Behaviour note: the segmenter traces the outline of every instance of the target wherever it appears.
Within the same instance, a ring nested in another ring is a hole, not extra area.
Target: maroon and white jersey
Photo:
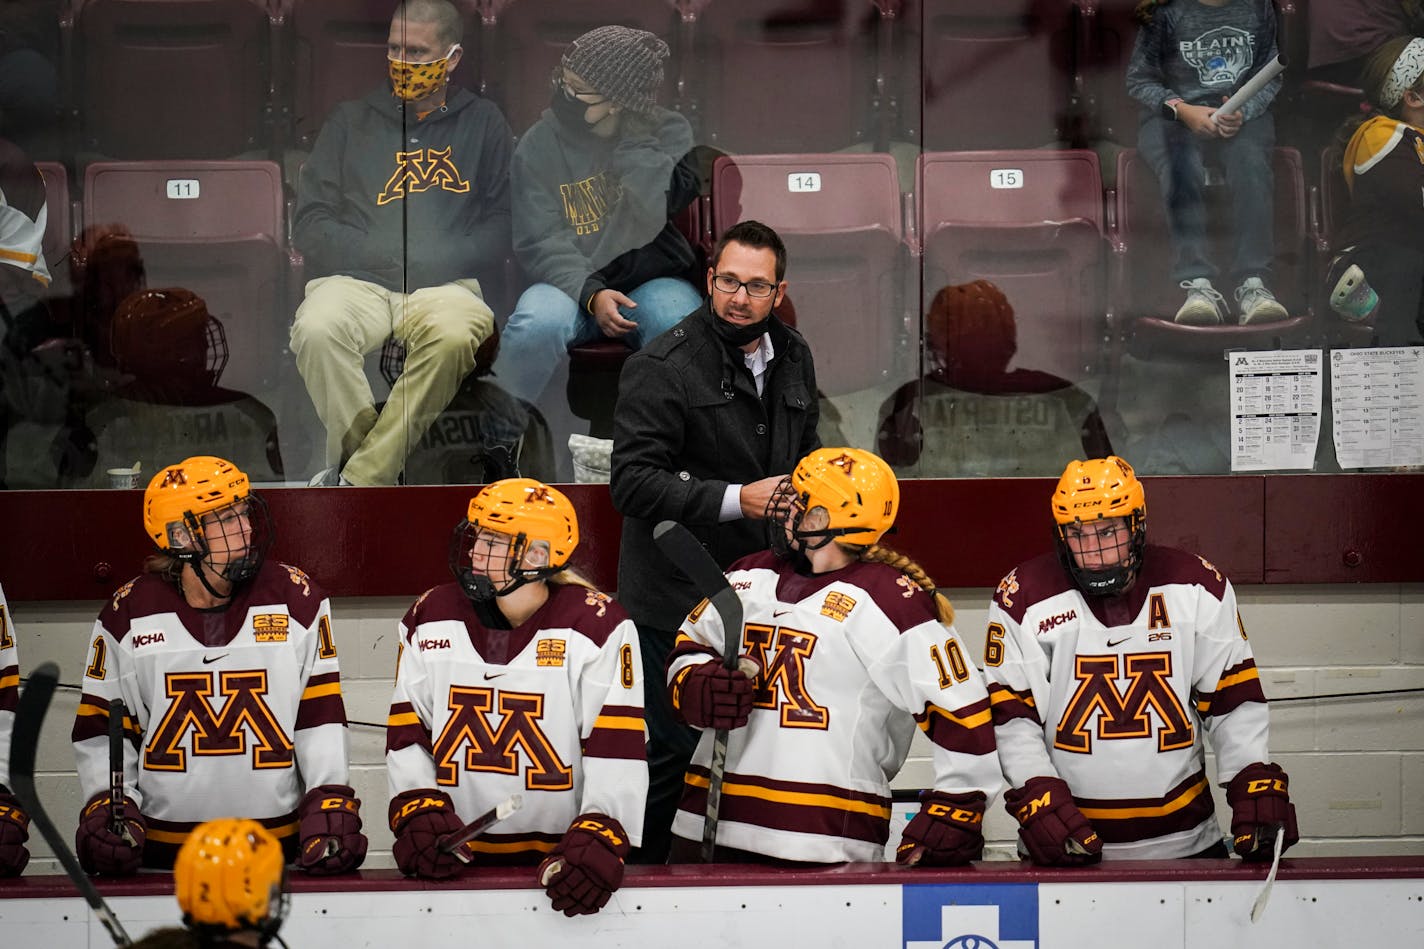
[[[478,863],[534,863],[555,846],[575,816],[594,811],[620,820],[634,847],[640,845],[648,777],[646,760],[643,680],[636,629],[624,610],[606,595],[575,584],[549,584],[549,600],[517,629],[487,628],[458,584],[450,583],[429,590],[410,609],[400,623],[401,650],[388,726],[386,759],[391,797],[414,789],[437,788],[449,794],[462,821],[471,821],[516,793],[522,795],[522,808],[468,844]]]
[[[9,762],[12,730],[19,697],[19,676],[18,653],[14,627],[2,586],[0,589],[0,785],[9,786]]]
[[[900,771],[917,725],[933,743],[934,789],[949,792],[983,791],[991,802],[1002,787],[985,685],[954,628],[940,624],[931,597],[900,571],[885,564],[858,562],[822,575],[798,575],[791,563],[765,551],[739,560],[727,574],[745,609],[740,652],[756,659],[762,668],[748,725],[730,731],[717,834],[719,844],[789,860],[822,862],[883,861],[891,813],[890,779]],[[698,663],[721,661],[725,633],[721,617],[704,600],[683,623],[667,672],[675,708],[681,673]],[[673,831],[685,839],[701,840],[714,734],[705,730],[693,757]]]
[[[323,591],[299,569],[268,560],[253,581],[240,587],[225,610],[201,611],[188,606],[174,584],[148,573],[122,586],[103,608],[93,630],[73,732],[83,798],[108,790],[110,774],[107,736],[110,700],[120,697],[126,705],[125,790],[138,804],[149,828],[143,858],[149,866],[169,865],[187,834],[201,821],[226,816],[248,817],[265,824],[288,848],[295,843],[297,805],[306,788],[326,784],[349,784],[346,719],[328,601]]]
[[[1191,856],[1222,840],[1204,765],[1204,732],[1210,735],[1223,785],[1248,763],[1269,761],[1267,706],[1230,582],[1212,564],[1197,556],[1170,548],[1147,546],[1138,579],[1124,596],[1085,598],[1052,553],[1024,563],[1001,581],[991,603],[984,659],[1000,756],[1008,783],[1019,788],[1034,776],[1059,776],[1068,783],[1077,804],[1103,840],[1105,857],[1149,859]]]

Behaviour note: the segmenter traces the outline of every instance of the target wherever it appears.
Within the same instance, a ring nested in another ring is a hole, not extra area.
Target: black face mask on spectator
[[[585,116],[590,105],[570,95],[560,82],[555,84],[551,92],[550,109],[565,128],[572,131],[590,134],[592,127],[586,120]]]

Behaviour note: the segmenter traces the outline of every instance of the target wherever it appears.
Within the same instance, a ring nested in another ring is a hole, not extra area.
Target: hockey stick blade
[[[654,540],[666,557],[692,580],[695,590],[709,601],[720,617],[724,632],[723,665],[728,669],[737,668],[743,629],[743,611],[741,601],[716,562],[685,526],[672,521],[663,521],[655,526],[653,533]],[[714,731],[700,856],[704,863],[713,863],[722,783],[725,772],[729,733],[725,728]]]
[[[666,519],[656,525],[653,532],[654,541],[666,557],[692,580],[696,592],[710,602],[720,616],[724,630],[724,647],[723,664],[728,669],[736,668],[742,630],[742,604],[719,566],[685,526]]]
[[[118,919],[80,866],[72,851],[44,809],[37,795],[34,776],[36,752],[42,726],[59,678],[59,668],[54,662],[45,662],[32,671],[20,698],[13,726],[10,760],[10,778],[12,789],[69,877],[118,947],[132,946],[132,942]]]
[[[439,845],[441,851],[452,854],[462,863],[469,864],[474,856],[463,846],[477,837],[493,824],[510,816],[522,807],[523,799],[521,794],[513,794],[507,799],[466,825],[461,830],[443,838]]]

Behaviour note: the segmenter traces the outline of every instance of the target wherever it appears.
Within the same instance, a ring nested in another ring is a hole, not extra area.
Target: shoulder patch
[[[1066,575],[1055,553],[1048,553],[1022,563],[1003,578],[994,592],[993,599],[1001,609],[1017,622],[1021,622],[1028,607],[1050,597],[1074,588],[1071,578]]]

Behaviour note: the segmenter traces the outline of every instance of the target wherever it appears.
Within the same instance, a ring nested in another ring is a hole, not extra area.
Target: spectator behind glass
[[[299,178],[293,241],[306,257],[309,281],[291,331],[291,347],[326,432],[326,465],[311,484],[395,485],[407,456],[474,367],[478,348],[495,333],[494,317],[480,287],[502,271],[509,247],[508,173],[512,134],[494,104],[448,82],[461,60],[463,27],[459,12],[446,0],[405,0],[392,17],[388,45],[389,79],[363,99],[342,103],[325,122]],[[379,415],[362,361],[394,333],[407,350],[404,370]]]
[[[935,296],[926,319],[928,373],[925,378],[904,384],[882,405],[878,439],[879,454],[898,468],[919,465],[914,473],[926,477],[967,476],[1050,476],[1060,467],[1062,458],[1085,452],[1094,456],[1111,454],[1111,446],[1095,401],[1088,393],[1062,378],[1040,370],[1007,368],[1017,349],[1014,311],[1001,290],[988,280],[977,280],[967,284],[943,287]]]
[[[1417,344],[1424,335],[1424,38],[1399,37],[1384,44],[1369,58],[1361,80],[1372,108],[1370,115],[1346,124],[1340,136],[1348,139],[1342,162],[1351,201],[1325,281],[1333,310],[1352,323],[1373,320],[1376,343],[1388,346]]]
[[[1275,140],[1274,121],[1268,110],[1281,85],[1278,77],[1247,102],[1239,113],[1213,115],[1229,94],[1277,56],[1275,14],[1270,0],[1142,0],[1135,9],[1140,27],[1127,70],[1127,92],[1144,107],[1140,121],[1138,150],[1158,179],[1164,200],[1173,250],[1172,278],[1188,293],[1174,320],[1187,325],[1215,325],[1229,319],[1245,325],[1284,320],[1289,314],[1268,289],[1274,247],[1272,150]],[[1205,157],[1222,162],[1232,199],[1236,247],[1229,278],[1236,286],[1237,318],[1212,282],[1219,272],[1209,257],[1204,199]]]
[[[281,481],[283,473],[275,416],[265,404],[248,394],[220,387],[219,382],[229,354],[224,326],[209,314],[204,299],[183,288],[141,290],[125,299],[114,315],[110,337],[118,380],[105,395],[86,408],[69,457],[77,459],[75,468],[62,473],[62,486],[107,487],[107,469],[132,466],[136,460],[151,472],[160,462],[199,445],[232,460],[257,481]]]
[[[718,241],[705,277],[708,301],[657,340],[628,359],[622,371],[614,420],[611,490],[614,505],[624,517],[619,556],[619,600],[637,624],[644,670],[664,669],[684,619],[701,598],[687,577],[671,568],[652,540],[656,523],[668,518],[687,525],[722,567],[761,548],[765,538],[760,523],[772,493],[800,458],[819,446],[817,389],[811,352],[804,339],[777,315],[787,293],[785,245],[774,230],[756,221],[743,221],[728,229]],[[665,690],[649,689],[646,695],[650,783],[641,862],[665,863],[671,839],[670,827],[682,790],[687,765],[699,734],[676,718]]]
[[[495,366],[496,381],[515,397],[535,403],[569,347],[611,337],[637,350],[695,310],[702,300],[695,286],[697,259],[690,244],[670,220],[698,196],[698,178],[688,155],[693,145],[690,125],[681,115],[658,106],[654,100],[663,80],[668,45],[649,32],[618,26],[603,26],[571,42],[552,78],[550,107],[522,138],[515,152],[512,171],[514,244],[519,263],[536,282],[522,294],[506,327]]]

